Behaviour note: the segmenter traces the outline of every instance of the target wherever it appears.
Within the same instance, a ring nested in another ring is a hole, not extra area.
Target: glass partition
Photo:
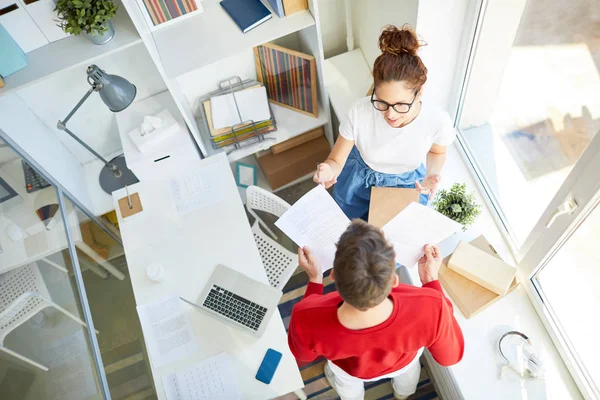
[[[64,399],[104,399],[101,381],[82,308],[85,299],[80,298],[73,272],[68,240],[56,189],[13,151],[0,141],[0,387],[0,397],[13,400]],[[76,212],[72,205],[65,205],[66,224],[76,225]]]

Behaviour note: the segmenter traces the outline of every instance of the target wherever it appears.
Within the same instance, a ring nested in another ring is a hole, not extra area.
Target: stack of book
[[[211,143],[214,149],[222,148],[269,133],[277,130],[276,122],[271,112],[270,118],[265,120],[254,121],[254,125],[250,122],[225,127],[215,128],[213,117],[213,112],[210,99],[205,99],[202,104],[206,118],[206,121],[210,134]],[[240,90],[247,90],[262,86],[259,83]]]

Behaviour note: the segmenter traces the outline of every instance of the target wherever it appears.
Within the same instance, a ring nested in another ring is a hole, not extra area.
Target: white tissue
[[[157,130],[161,128],[164,122],[165,121],[161,118],[156,116],[145,116],[141,126],[141,135],[144,136]]]
[[[181,128],[179,124],[168,110],[163,110],[154,116],[145,116],[141,124],[139,127],[130,132],[129,135],[136,146],[142,153],[150,153],[160,148],[159,144],[177,133]]]

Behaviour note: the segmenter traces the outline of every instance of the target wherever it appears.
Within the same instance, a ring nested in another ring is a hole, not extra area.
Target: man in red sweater
[[[308,248],[299,249],[299,263],[309,276],[309,282],[303,299],[294,307],[290,321],[288,341],[291,351],[300,362],[310,362],[320,357],[326,357],[325,376],[342,400],[364,399],[364,382],[391,378],[396,399],[405,399],[416,391],[420,373],[419,357],[427,347],[435,360],[443,366],[453,365],[461,360],[464,350],[464,340],[460,327],[454,318],[452,304],[444,295],[437,276],[441,260],[438,247],[426,245],[418,266],[422,287],[400,284],[395,271],[395,254],[393,248],[386,240],[380,230],[360,220],[354,220],[338,241],[331,278],[335,283],[337,291],[323,295],[322,270]]]

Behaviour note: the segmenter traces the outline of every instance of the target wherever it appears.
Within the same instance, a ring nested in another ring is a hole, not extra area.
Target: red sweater
[[[434,359],[443,366],[453,365],[461,360],[464,350],[464,340],[461,329],[454,317],[452,303],[444,296],[440,283],[436,280],[420,287],[401,284],[392,290],[390,297],[394,304],[393,312],[386,321],[373,327],[359,330],[350,330],[341,325],[337,317],[337,310],[343,301],[338,292],[333,292],[323,296],[323,284],[309,283],[304,297],[293,309],[288,332],[288,340],[290,348],[296,359],[302,362],[310,362],[322,356],[333,362],[352,376],[364,379],[370,379],[396,371],[408,365],[415,357],[419,349],[423,347],[428,348]]]

